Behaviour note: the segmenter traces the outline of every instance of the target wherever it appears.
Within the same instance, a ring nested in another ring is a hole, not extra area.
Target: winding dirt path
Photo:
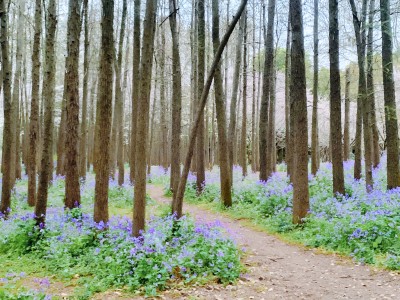
[[[193,287],[163,292],[161,299],[213,299],[217,300],[228,299],[348,299],[400,299],[400,278],[399,273],[377,270],[370,266],[355,265],[351,260],[332,255],[319,254],[314,250],[310,250],[287,244],[272,236],[244,226],[242,222],[224,217],[190,204],[184,203],[184,212],[190,213],[198,222],[212,222],[219,220],[225,228],[229,228],[227,234],[238,243],[239,247],[244,247],[247,254],[243,261],[249,272],[240,279],[236,285],[230,285],[226,287],[216,284],[203,287]],[[148,191],[149,195],[158,202],[168,203],[172,200],[165,197],[162,188],[158,186],[149,186]]]

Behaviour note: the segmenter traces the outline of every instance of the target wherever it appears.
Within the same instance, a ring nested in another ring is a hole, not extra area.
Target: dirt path
[[[212,222],[218,219],[225,228],[229,228],[228,234],[237,242],[240,247],[244,247],[248,255],[243,261],[249,272],[239,280],[237,285],[224,287],[220,285],[211,285],[204,287],[196,287],[163,293],[162,298],[169,299],[305,299],[400,299],[400,275],[394,272],[378,271],[369,266],[356,265],[349,260],[332,255],[317,254],[314,250],[308,250],[295,246],[289,245],[268,234],[256,231],[245,226],[239,221],[233,220],[202,209],[193,205],[184,203],[184,212],[189,212],[198,222]],[[150,186],[147,193],[158,202],[170,203],[170,199],[164,197],[162,188],[157,186]]]

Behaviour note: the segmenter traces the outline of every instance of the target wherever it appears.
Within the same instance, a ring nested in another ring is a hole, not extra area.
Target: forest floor
[[[216,214],[202,207],[185,203],[184,212],[189,214],[199,222],[209,223],[219,220],[231,238],[235,240],[239,247],[244,248],[245,255],[242,261],[248,271],[238,281],[235,285],[224,286],[216,283],[203,286],[184,287],[174,290],[165,291],[160,295],[161,299],[264,299],[397,299],[400,294],[400,277],[398,273],[381,270],[373,267],[354,263],[351,259],[332,254],[324,254],[317,250],[289,244],[271,235],[253,228],[241,220],[237,220]],[[161,204],[170,203],[171,199],[164,196],[164,192],[162,186],[152,185],[148,188],[149,196]],[[108,294],[108,299],[120,298],[116,295]]]

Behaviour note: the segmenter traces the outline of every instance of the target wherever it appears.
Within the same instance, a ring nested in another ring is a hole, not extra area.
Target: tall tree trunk
[[[197,64],[197,70],[198,74],[197,83],[197,103],[196,108],[200,107],[200,99],[204,85],[205,65],[205,0],[197,0],[198,21],[197,42],[198,49],[197,56],[198,57]],[[199,129],[197,137],[196,168],[196,179],[197,193],[199,194],[202,192],[205,181],[205,162],[204,151],[205,147],[204,126],[204,112],[202,112],[202,116],[200,120]]]
[[[319,54],[318,50],[319,42],[318,31],[319,11],[318,4],[318,0],[314,0],[314,29],[313,27],[314,35],[314,61],[313,88],[313,97],[312,120],[312,128],[311,151],[311,173],[315,175],[319,168],[319,148],[318,125],[318,80],[319,65],[318,58]]]
[[[340,74],[339,65],[339,41],[338,18],[338,0],[329,0],[329,47],[330,69],[330,135],[332,159],[333,181],[333,192],[334,194],[338,193],[344,195],[345,191],[344,186],[344,173],[343,169],[342,146],[341,112]]]
[[[350,150],[350,95],[349,97],[350,89],[350,69],[346,67],[345,80],[345,113],[344,124],[343,145],[343,160],[345,161],[349,160]]]
[[[285,59],[285,159],[287,166],[287,174],[290,178],[291,172],[291,162],[292,153],[291,142],[290,113],[290,73],[291,67],[290,63],[291,61],[290,57],[291,45],[291,30],[290,13],[288,13],[287,32],[286,48]]]
[[[276,98],[276,69],[275,65],[276,61],[276,57],[274,57],[273,62],[270,80],[271,81],[270,85],[269,106],[268,127],[267,134],[267,142],[268,140],[267,149],[267,174],[271,174],[276,171],[276,145],[275,122]]]
[[[165,29],[162,25],[160,29],[161,33],[160,66],[160,74],[161,72],[160,81],[160,117],[161,137],[162,141],[161,142],[161,164],[163,167],[166,173],[168,169],[168,132],[166,116],[166,102],[165,97],[166,93],[165,88],[165,53],[166,49],[165,44]]]
[[[264,28],[265,58],[264,66],[263,83],[263,90],[261,103],[260,116],[260,121],[259,138],[260,142],[259,146],[260,150],[260,181],[266,181],[271,174],[268,174],[267,155],[268,155],[267,150],[268,114],[270,87],[271,82],[270,80],[272,72],[273,64],[274,46],[274,24],[276,0],[269,0],[268,7],[268,22],[267,29]]]
[[[98,93],[96,114],[95,141],[95,169],[96,175],[94,207],[94,221],[98,223],[102,222],[107,223],[109,218],[108,209],[109,168],[110,146],[110,137],[112,110],[112,101],[113,87],[113,67],[114,49],[113,32],[114,10],[114,0],[102,0],[101,44]]]
[[[53,115],[54,107],[56,63],[56,54],[55,50],[56,34],[57,21],[56,8],[56,0],[50,0],[48,4],[47,22],[45,56],[46,57],[43,83],[43,99],[45,103],[43,137],[44,137],[41,164],[41,170],[39,176],[39,181],[36,205],[35,208],[35,217],[37,224],[44,223],[46,214],[49,182],[52,175],[53,129],[54,117]]]
[[[368,28],[367,47],[367,93],[370,115],[371,136],[372,142],[372,161],[373,167],[377,167],[380,162],[380,158],[379,135],[377,125],[375,105],[375,95],[373,75],[373,24],[375,12],[375,0],[370,1]]]
[[[157,0],[149,0],[146,4],[146,9],[143,34],[143,38],[142,57],[140,71],[140,95],[138,105],[138,109],[144,118],[137,125],[136,140],[141,142],[136,145],[136,150],[135,167],[136,165],[135,176],[134,203],[133,222],[133,227],[132,234],[135,236],[139,236],[144,229],[145,223],[146,186],[146,148],[148,144],[149,116],[152,68],[154,47],[154,41],[156,22]]]
[[[387,146],[387,188],[392,189],[397,187],[400,185],[399,162],[398,131],[397,115],[394,82],[393,75],[392,30],[390,12],[390,0],[380,0],[381,27],[382,37],[382,63],[383,81],[384,93],[385,115],[386,138]]]
[[[42,21],[42,0],[35,0],[35,29],[33,45],[32,60],[32,84],[30,117],[29,134],[29,157],[27,162],[28,178],[28,203],[30,206],[34,206],[36,202],[36,154],[37,146],[38,124],[39,97],[40,79],[40,68],[41,64],[40,55],[40,44]]]
[[[63,96],[61,106],[61,112],[60,123],[58,132],[57,153],[57,159],[56,174],[59,175],[64,175],[65,173],[65,147],[66,125],[66,109],[67,87],[67,76],[66,72],[67,68],[67,58],[66,57],[65,62],[65,68],[64,81]],[[40,125],[39,127],[39,133],[40,131]],[[40,139],[39,137],[39,141],[40,143]]]
[[[79,46],[81,27],[81,19],[80,12],[81,0],[69,0],[69,11],[67,35],[67,61],[67,92],[66,115],[66,138],[65,142],[66,162],[67,167],[65,181],[65,206],[70,209],[80,205],[80,189],[78,163],[78,144],[79,138],[78,134],[79,128]]]
[[[82,178],[86,179],[86,164],[87,156],[86,158],[87,140],[87,118],[88,96],[88,89],[89,67],[89,39],[88,16],[88,0],[83,0],[83,6],[84,28],[84,36],[85,40],[84,45],[84,64],[83,69],[84,73],[83,78],[82,108],[82,112],[80,132],[79,149],[79,173]]]
[[[309,208],[308,171],[308,134],[306,85],[305,66],[304,41],[303,29],[302,0],[291,0],[290,4],[292,32],[291,65],[291,83],[290,87],[291,95],[291,112],[295,117],[295,123],[292,129],[294,131],[293,148],[293,168],[292,172],[293,192],[293,224],[301,223],[308,212]]]
[[[253,0],[252,17],[254,21],[252,31],[253,29],[252,38],[252,49],[253,53],[252,60],[252,99],[251,132],[251,169],[254,174],[257,170],[256,163],[256,151],[257,147],[256,142],[256,67],[255,62],[256,64],[256,50],[255,45],[256,41],[255,36],[256,29],[255,24],[255,0]]]
[[[134,182],[136,165],[135,164],[136,148],[137,144],[136,137],[136,133],[138,113],[137,108],[139,99],[140,73],[139,67],[140,65],[140,49],[141,45],[140,36],[141,35],[140,24],[141,0],[134,0],[134,22],[133,45],[133,54],[132,95],[132,117],[131,115],[132,123],[131,127],[130,166],[130,179],[132,183]]]
[[[199,109],[197,113],[195,121],[190,133],[189,142],[188,148],[185,160],[183,171],[180,179],[176,197],[176,213],[178,218],[182,217],[183,198],[190,166],[193,154],[197,132],[199,127],[200,120],[202,116],[202,112],[206,104],[210,88],[216,71],[221,59],[223,51],[228,41],[246,6],[248,0],[243,0],[240,5],[237,12],[234,17],[231,24],[228,29],[222,40],[222,41],[217,50],[212,64],[201,96],[201,100]]]
[[[150,126],[149,130],[150,138],[148,150],[147,163],[147,174],[149,174],[150,176],[151,171],[152,159],[152,155],[153,143],[155,131],[155,122],[154,122],[156,110],[157,95],[158,81],[157,75],[157,70],[156,73],[156,74],[154,82],[153,97],[153,102],[151,108]],[[155,69],[156,71],[157,69],[157,62],[156,63]]]
[[[5,4],[6,0],[0,0],[0,9],[1,31],[0,39],[2,60],[2,68],[4,104],[3,103],[4,115],[3,140],[3,151],[2,170],[3,174],[2,179],[2,193],[0,209],[0,213],[6,216],[9,214],[11,201],[11,177],[10,170],[11,154],[12,150],[11,145],[11,124],[12,114],[11,116],[12,108],[11,81],[12,71],[9,54],[9,43],[8,20],[8,15]]]
[[[241,140],[241,144],[240,146],[241,152],[241,156],[240,163],[242,167],[242,176],[245,177],[247,176],[247,161],[246,157],[247,153],[246,149],[247,143],[247,14],[245,9],[243,16],[244,20],[244,31],[243,44],[244,42],[243,51],[243,101],[242,108],[243,106],[242,115]]]
[[[181,143],[180,139],[181,131],[181,120],[182,100],[181,69],[179,47],[179,38],[176,15],[177,13],[176,0],[169,0],[169,6],[170,14],[169,21],[171,30],[172,44],[172,96],[171,135],[171,175],[170,188],[174,194],[174,201],[177,188],[178,188],[180,173],[180,151]]]

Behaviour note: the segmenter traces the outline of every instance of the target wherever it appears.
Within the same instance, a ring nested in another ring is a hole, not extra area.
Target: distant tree
[[[346,67],[345,78],[345,109],[344,124],[343,145],[343,160],[345,161],[349,160],[350,150],[350,94],[349,96],[350,90],[350,69]]]
[[[55,82],[56,72],[56,55],[55,48],[57,23],[56,0],[49,0],[47,11],[45,57],[46,57],[43,84],[43,97],[45,108],[44,115],[43,142],[41,166],[39,176],[39,180],[37,198],[35,209],[35,217],[37,224],[44,223],[46,214],[49,182],[52,177],[53,129],[54,125]]]
[[[390,0],[380,0],[381,29],[382,37],[382,69],[384,93],[385,115],[386,138],[387,148],[387,188],[392,189],[400,186],[399,159],[398,134],[398,126],[394,83],[393,74],[392,31],[390,12]]]
[[[107,223],[109,218],[108,209],[109,168],[110,146],[110,137],[112,110],[113,74],[114,42],[113,33],[114,11],[114,0],[102,0],[101,44],[99,76],[99,83],[96,114],[95,161],[96,182],[95,187],[94,212],[94,221],[98,223],[102,222]]]

